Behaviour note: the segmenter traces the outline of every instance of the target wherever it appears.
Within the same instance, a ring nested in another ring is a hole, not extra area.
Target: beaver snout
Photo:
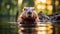
[[[33,12],[28,12],[29,15],[33,14],[31,13]]]

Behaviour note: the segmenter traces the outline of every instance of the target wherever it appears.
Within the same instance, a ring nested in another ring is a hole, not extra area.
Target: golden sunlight
[[[51,27],[52,29],[52,24],[49,22],[45,23],[47,24],[40,24],[36,26],[36,28],[37,34],[52,34],[52,30]]]
[[[46,34],[46,32],[37,32],[37,34]]]
[[[22,4],[22,1],[24,0],[18,0],[18,5]]]
[[[55,5],[59,5],[59,1],[57,1],[56,0]]]
[[[41,3],[46,3],[46,0],[36,0],[37,3],[43,2]]]
[[[52,10],[53,9],[52,5],[48,5],[47,8],[48,10]]]
[[[37,9],[39,9],[43,7],[41,5],[37,5]]]
[[[41,0],[42,3],[46,3],[46,0]]]

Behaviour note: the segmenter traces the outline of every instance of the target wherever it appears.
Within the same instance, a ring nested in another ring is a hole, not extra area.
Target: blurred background
[[[60,0],[0,0],[0,34],[18,34],[18,28],[16,22],[16,20],[18,16],[22,11],[22,8],[27,6],[28,7],[35,7],[37,13],[40,13],[38,12],[43,11],[45,15],[50,15],[54,13],[59,13],[60,11]],[[59,34],[60,32],[59,30],[60,26],[57,24],[53,24],[55,25],[54,29],[54,33],[52,34]],[[43,32],[43,34],[44,34],[44,33]]]

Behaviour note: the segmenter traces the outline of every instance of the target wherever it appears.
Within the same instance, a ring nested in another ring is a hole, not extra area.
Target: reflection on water
[[[51,29],[53,28],[52,23],[48,22],[46,23],[36,24],[36,26],[35,27],[31,27],[31,29],[28,27],[23,27],[21,26],[19,30],[20,30],[19,33],[19,34],[31,34],[29,33],[34,34],[52,34],[53,30]],[[33,24],[33,26],[34,26],[34,25]],[[28,32],[26,32],[26,31],[27,31]],[[24,32],[25,32],[25,33],[24,33]]]
[[[15,17],[7,17],[3,16],[5,17],[0,17],[0,34],[17,34],[17,30],[16,23],[10,23],[15,21]]]
[[[17,28],[18,28],[15,21],[15,17],[0,17],[0,34],[18,34],[18,32],[21,34],[25,33],[24,34],[60,34],[60,30],[59,29],[60,29],[60,25],[57,24],[54,24],[54,27],[53,27],[53,24],[49,22],[45,23],[38,24],[35,26],[34,27],[29,27],[29,28],[28,27],[23,28],[23,27],[20,27],[19,31],[17,31]],[[14,22],[15,22],[15,23]],[[53,28],[54,28],[54,29]]]
[[[37,28],[36,31],[37,29],[37,34],[52,34],[52,24],[50,23],[41,23],[40,26],[35,27]]]

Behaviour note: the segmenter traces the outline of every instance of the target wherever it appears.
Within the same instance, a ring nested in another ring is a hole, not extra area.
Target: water
[[[38,24],[33,27],[30,28],[26,27],[28,28],[24,28],[20,27],[20,29],[18,28],[16,22],[15,21],[15,17],[0,17],[0,34],[19,34],[17,33],[22,34],[60,34],[60,30],[58,29],[60,29],[60,25],[58,24],[52,24],[51,22],[47,23]],[[25,33],[23,32],[25,29]],[[18,30],[19,30],[19,31],[18,32]]]
[[[0,17],[0,34],[17,34],[17,26],[15,22],[15,17],[7,17],[3,16],[5,17]]]
[[[22,34],[20,33],[25,34],[52,34],[53,32],[52,27],[53,29],[52,23],[49,22],[47,23],[35,24],[30,25],[30,27],[28,26],[24,26],[23,28],[22,24],[19,30],[19,34]],[[35,27],[32,27],[33,26]]]

